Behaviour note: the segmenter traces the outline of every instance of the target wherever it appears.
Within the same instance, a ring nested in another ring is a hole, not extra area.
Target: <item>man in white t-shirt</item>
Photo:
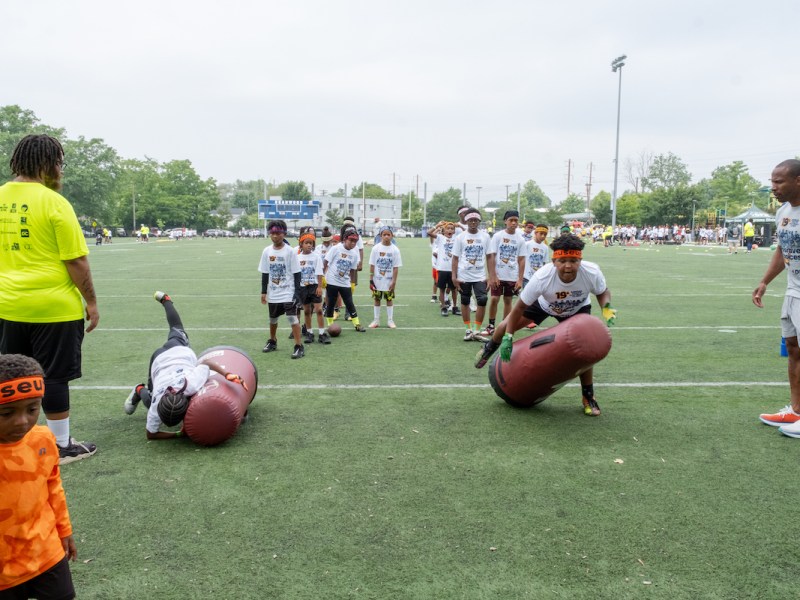
[[[781,334],[784,339],[788,356],[788,373],[790,392],[790,403],[775,414],[761,414],[759,418],[763,423],[779,427],[780,432],[790,437],[800,438],[800,347],[798,343],[798,331],[800,327],[800,160],[790,159],[779,163],[771,172],[771,192],[781,204],[775,215],[778,244],[764,275],[752,294],[752,301],[758,308],[763,308],[762,299],[769,283],[783,271],[787,272],[787,286],[781,312]]]
[[[140,400],[147,408],[146,435],[148,440],[174,439],[182,436],[182,429],[178,431],[170,431],[162,430],[162,426],[173,427],[180,424],[188,408],[190,400],[206,383],[210,374],[210,367],[204,364],[198,364],[196,355],[189,345],[189,340],[179,315],[169,295],[162,291],[156,291],[153,298],[164,307],[168,324],[170,328],[166,342],[152,354],[149,366],[147,383],[136,385],[124,402],[124,412],[129,415],[134,413]],[[243,381],[238,375],[223,371],[221,366],[213,366],[212,368],[231,381],[244,385]]]
[[[486,341],[480,335],[481,327],[487,302],[487,257],[490,241],[489,235],[483,231],[479,231],[479,225],[481,221],[481,213],[475,209],[470,209],[464,216],[467,225],[467,230],[456,237],[452,252],[452,277],[455,288],[460,292],[460,296],[462,317],[465,327],[464,341]],[[470,300],[474,294],[476,305],[474,326],[471,321]]]
[[[494,352],[500,347],[502,360],[510,361],[514,332],[531,323],[541,324],[547,317],[553,317],[560,322],[578,314],[591,312],[591,295],[595,295],[602,310],[603,318],[609,326],[614,323],[616,312],[610,305],[611,294],[607,287],[604,276],[597,264],[582,260],[584,242],[573,234],[562,234],[549,245],[552,250],[552,262],[539,269],[521,292],[519,300],[513,307],[511,312],[496,329],[491,340],[487,341],[476,357],[475,368],[482,368]],[[598,416],[601,410],[594,396],[593,383],[593,369],[589,369],[580,375],[584,413],[590,416]]]
[[[261,303],[269,306],[269,338],[263,349],[265,353],[277,351],[277,336],[278,320],[281,315],[285,315],[290,325],[295,344],[291,358],[298,359],[303,357],[305,348],[301,339],[301,328],[298,315],[303,306],[299,294],[301,283],[301,271],[297,251],[284,242],[287,229],[286,223],[281,220],[273,220],[268,223],[268,232],[273,244],[265,248],[262,253],[258,269],[261,273]]]

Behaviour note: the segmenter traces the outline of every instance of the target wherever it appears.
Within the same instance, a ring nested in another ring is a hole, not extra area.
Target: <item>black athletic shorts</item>
[[[269,315],[270,319],[277,319],[280,315],[293,316],[298,316],[298,305],[293,302],[273,303],[268,303],[269,309]]]
[[[574,313],[566,316],[553,316],[543,310],[540,306],[537,299],[533,304],[524,310],[523,315],[526,319],[529,319],[539,326],[546,318],[551,317],[555,318],[559,323],[577,314],[591,314],[591,305],[584,306]]]
[[[67,382],[81,377],[81,347],[84,336],[84,320],[50,323],[26,323],[0,319],[0,354],[21,354],[33,358],[39,362],[44,371],[46,381],[57,383]]]
[[[318,286],[312,285],[300,287],[299,297],[300,295],[301,304],[304,306],[311,304],[322,304],[322,296],[314,294]]]
[[[0,592],[0,600],[27,600],[32,597],[41,600],[71,600],[76,597],[66,554],[63,559],[46,571],[23,583]]]
[[[438,271],[437,288],[443,290],[451,291],[455,289],[452,278],[452,271]]]

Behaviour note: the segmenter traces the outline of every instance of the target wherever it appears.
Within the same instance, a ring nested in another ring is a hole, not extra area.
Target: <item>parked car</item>
[[[127,237],[128,235],[127,231],[122,227],[116,227],[114,231],[116,236],[119,237]]]
[[[225,237],[223,230],[217,229],[209,229],[203,232],[203,237],[215,237],[213,238],[221,237]]]
[[[397,237],[410,238],[414,237],[412,232],[406,230],[401,228],[399,228],[394,231],[394,236]]]

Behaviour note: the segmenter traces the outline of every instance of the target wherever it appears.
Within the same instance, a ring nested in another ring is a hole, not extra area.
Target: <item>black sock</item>
[[[588,400],[594,400],[593,384],[588,384],[590,385],[583,385],[582,388],[582,393],[584,397]]]

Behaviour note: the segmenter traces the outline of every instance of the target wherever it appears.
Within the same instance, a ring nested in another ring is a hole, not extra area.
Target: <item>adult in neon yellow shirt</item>
[[[751,217],[744,225],[743,228],[744,238],[745,244],[747,248],[747,253],[751,253],[754,240],[755,232],[753,222]]]
[[[99,320],[97,301],[88,260],[88,249],[73,208],[58,192],[62,187],[64,152],[58,140],[46,135],[28,135],[14,149],[10,163],[15,179],[0,187],[0,354],[25,354],[37,360],[44,369],[45,392],[42,403],[48,426],[56,437],[61,465],[93,455],[97,446],[87,442],[78,442],[70,436],[70,412],[69,381],[81,377],[81,346],[84,334],[84,318],[89,322],[85,332],[93,331]]]

